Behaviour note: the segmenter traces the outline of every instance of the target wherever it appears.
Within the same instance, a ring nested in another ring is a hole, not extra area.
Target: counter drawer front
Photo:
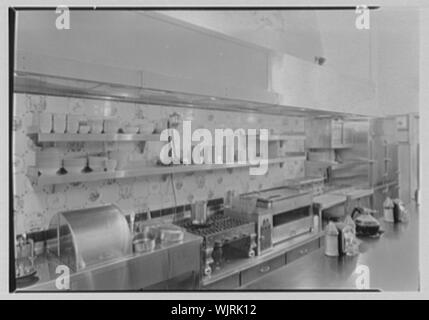
[[[287,263],[289,263],[319,248],[319,239],[317,239],[309,242],[290,251],[286,254],[286,259]]]
[[[204,290],[232,290],[238,288],[240,285],[240,277],[239,273],[237,273],[232,275],[215,282],[201,288]]]
[[[241,273],[241,285],[243,285],[252,281],[268,273],[285,265],[286,262],[285,255],[283,254],[277,257],[246,270],[242,272]]]

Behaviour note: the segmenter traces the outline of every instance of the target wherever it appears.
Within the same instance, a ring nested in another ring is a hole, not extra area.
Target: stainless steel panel
[[[263,263],[257,265],[241,272],[241,285],[247,284],[248,283],[264,275],[285,265],[286,263],[286,256],[283,254],[279,256]]]

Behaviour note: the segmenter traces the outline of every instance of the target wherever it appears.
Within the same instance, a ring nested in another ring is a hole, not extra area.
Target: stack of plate
[[[107,157],[97,156],[90,156],[89,159],[89,166],[92,171],[97,172],[104,171],[106,161],[108,160]]]
[[[66,173],[78,174],[82,173],[82,170],[86,167],[87,161],[87,159],[85,158],[67,158],[63,160],[64,169],[68,172]]]
[[[61,167],[61,154],[58,149],[54,148],[49,148],[44,150],[38,151],[36,153],[36,159],[35,157],[36,166],[41,174],[46,175],[55,175]]]
[[[119,121],[115,119],[108,119],[104,120],[104,133],[118,133],[118,131],[120,127]]]

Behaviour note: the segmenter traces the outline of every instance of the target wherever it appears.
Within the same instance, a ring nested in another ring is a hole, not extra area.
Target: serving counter
[[[164,244],[158,244],[153,251],[142,253],[131,253],[121,258],[94,265],[75,272],[70,269],[69,288],[64,287],[65,266],[52,253],[46,253],[36,258],[35,265],[37,276],[33,278],[30,283],[21,282],[18,286],[17,291],[59,291],[63,290],[78,291],[119,291],[141,290],[158,284],[167,282],[184,275],[188,275],[193,287],[199,280],[201,242],[202,238],[185,232],[184,238],[181,242]]]

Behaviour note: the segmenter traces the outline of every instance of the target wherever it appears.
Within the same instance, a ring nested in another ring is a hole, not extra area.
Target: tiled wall
[[[171,113],[178,112],[184,120],[192,120],[192,128],[233,128],[266,128],[275,133],[281,133],[302,130],[304,118],[286,117],[193,109],[186,109],[104,101],[34,95],[16,94],[13,126],[14,222],[16,234],[46,229],[52,216],[58,211],[75,209],[111,203],[116,203],[126,214],[130,210],[141,212],[146,206],[153,210],[186,204],[198,199],[222,198],[227,190],[235,190],[240,193],[247,192],[278,185],[285,179],[304,176],[304,160],[289,159],[282,168],[278,165],[271,165],[265,176],[250,176],[248,168],[202,172],[190,174],[175,174],[172,181],[170,177],[153,176],[60,185],[53,187],[35,188],[26,176],[27,167],[34,165],[37,147],[27,135],[27,130],[39,112],[79,114],[89,117],[116,117],[124,124],[137,118],[145,118],[155,121],[168,118]],[[101,151],[105,148],[122,150],[131,154],[134,159],[144,159],[149,163],[159,155],[160,142],[147,142],[143,154],[135,142],[97,142],[75,143],[56,143],[55,147],[60,148],[64,154],[83,154]],[[176,191],[176,201],[172,189],[173,183]]]

